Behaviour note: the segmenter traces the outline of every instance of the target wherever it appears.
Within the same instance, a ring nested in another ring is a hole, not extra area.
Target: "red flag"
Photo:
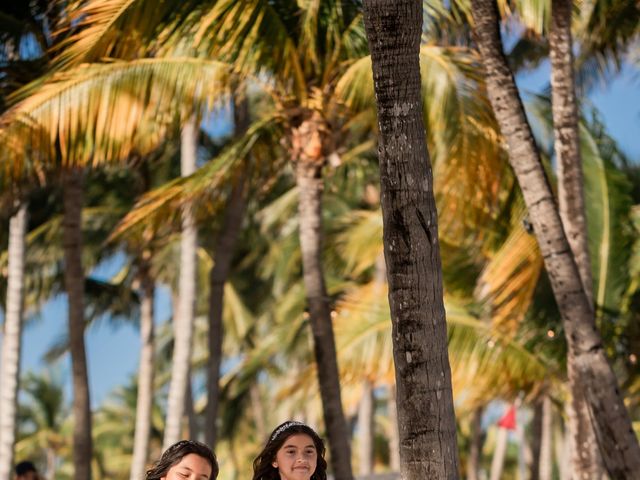
[[[498,422],[498,426],[499,426],[508,430],[516,430],[516,410],[515,405],[511,405],[504,415]]]

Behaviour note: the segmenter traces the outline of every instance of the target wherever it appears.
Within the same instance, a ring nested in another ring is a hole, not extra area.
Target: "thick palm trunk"
[[[640,449],[614,375],[603,350],[601,337],[595,326],[593,310],[585,293],[579,272],[563,229],[559,214],[547,179],[511,72],[504,56],[499,28],[499,19],[495,0],[472,0],[476,37],[485,65],[488,93],[499,124],[508,145],[510,161],[518,179],[534,228],[556,300],[563,320],[569,353],[586,400],[606,467],[613,478],[640,478]]]
[[[478,406],[473,412],[471,427],[470,451],[467,466],[467,480],[479,480],[479,470],[482,450],[483,438],[481,420],[482,422],[483,408]]]
[[[321,258],[322,238],[322,198],[323,186],[322,169],[324,158],[321,153],[318,130],[320,119],[314,117],[304,123],[296,132],[303,150],[297,156],[295,167],[296,181],[299,197],[299,233],[302,257],[304,282],[314,344],[314,350],[325,424],[327,432],[332,466],[336,480],[351,480],[353,476],[351,468],[351,457],[348,430],[342,407],[338,365],[328,294],[326,288]],[[308,135],[313,141],[306,142]]]
[[[209,298],[209,318],[208,341],[209,361],[207,365],[207,403],[205,409],[205,443],[214,449],[217,441],[217,434],[216,421],[218,415],[220,366],[222,361],[222,346],[224,332],[222,314],[223,316],[224,287],[229,276],[234,248],[241,226],[245,208],[244,180],[242,177],[233,188],[227,205],[223,226],[215,250],[215,260],[209,276],[210,293]],[[246,99],[235,103],[234,116],[236,137],[245,132],[249,121],[248,103]]]
[[[550,39],[552,106],[558,181],[558,200],[560,214],[566,235],[577,265],[585,292],[590,304],[593,305],[592,280],[587,231],[579,134],[579,115],[575,90],[571,30],[572,2],[568,0],[552,0],[552,9]],[[573,437],[571,457],[574,478],[601,478],[603,470],[602,461],[586,403],[572,357],[568,356],[568,376],[572,399],[569,410],[569,427]]]
[[[10,219],[8,253],[8,273],[6,307],[2,347],[2,353],[0,377],[2,387],[0,391],[0,479],[9,479],[12,474],[17,413],[17,400],[19,388],[21,344],[21,338],[24,304],[24,285],[25,269],[24,264],[26,244],[27,212],[27,204],[22,204]]]
[[[422,21],[422,3],[417,0],[386,1],[382,0],[364,0],[364,19],[371,54],[378,111],[381,194],[384,231],[384,244],[392,322],[400,440],[401,473],[404,479],[458,479],[458,459],[450,368],[447,351],[447,337],[437,225],[437,215],[433,193],[433,178],[427,150],[420,87],[419,49]]]
[[[163,443],[164,449],[181,439],[181,426],[184,413],[185,400],[189,378],[194,322],[196,279],[196,264],[197,232],[191,207],[186,207],[182,213],[182,222],[179,287],[177,315],[174,319],[174,346],[170,386],[168,397],[166,423]],[[194,172],[196,168],[196,156],[198,132],[198,126],[195,118],[190,118],[183,127],[181,135],[181,175],[186,176]]]
[[[367,476],[373,473],[373,454],[374,432],[374,405],[373,386],[370,380],[366,379],[363,383],[362,395],[358,411],[358,432],[359,440],[358,444],[359,448],[359,475],[363,476]]]
[[[84,311],[84,275],[82,263],[82,213],[83,195],[82,174],[81,170],[68,170],[63,175],[63,199],[64,207],[63,230],[65,266],[64,277],[69,307],[68,317],[69,327],[69,344],[71,356],[73,387],[73,413],[74,417],[73,446],[74,480],[91,480],[92,447],[91,424],[90,397],[84,335],[85,326]]]
[[[148,263],[143,260],[140,266],[139,276],[141,296],[140,331],[141,348],[140,353],[136,410],[136,419],[130,480],[138,480],[144,477],[149,451],[149,442],[151,431],[151,418],[154,388],[154,367],[155,345],[154,339],[155,335],[154,328],[154,299],[155,285],[151,277]]]

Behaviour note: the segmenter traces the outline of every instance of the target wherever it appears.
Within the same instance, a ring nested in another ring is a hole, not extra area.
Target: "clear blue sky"
[[[98,407],[116,386],[126,383],[129,377],[135,373],[138,361],[138,330],[130,325],[124,325],[116,329],[110,327],[107,322],[102,322],[99,326],[89,329],[87,336],[87,344],[90,384],[93,406]],[[620,144],[631,159],[640,163],[640,75],[629,67],[618,77],[607,85],[602,85],[591,94],[591,99],[602,113],[610,133]],[[47,367],[42,358],[43,354],[60,335],[66,325],[66,301],[63,295],[46,304],[39,319],[25,327],[22,372],[37,371]],[[544,64],[541,68],[518,79],[521,88],[528,91],[538,92],[549,83],[549,66]],[[156,322],[161,322],[170,317],[170,302],[166,291],[159,291],[156,301]],[[62,368],[66,371],[65,378],[68,384],[70,379],[68,358],[62,361]],[[109,264],[97,272],[106,278],[111,274]]]

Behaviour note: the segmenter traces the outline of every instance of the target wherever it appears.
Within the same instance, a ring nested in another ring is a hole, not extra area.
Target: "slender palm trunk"
[[[187,433],[185,438],[194,439],[198,439],[198,432],[196,415],[195,408],[195,402],[194,400],[192,383],[189,381],[187,384],[187,388],[185,398],[185,411],[187,423]],[[188,378],[191,378],[191,369],[188,374]]]
[[[81,170],[68,170],[63,175],[63,197],[64,208],[63,231],[65,267],[64,277],[69,306],[68,318],[69,324],[69,342],[71,355],[73,388],[73,411],[74,417],[73,446],[74,480],[91,480],[92,446],[90,396],[84,335],[85,328],[84,309],[84,275],[82,261],[82,213],[83,195],[82,174]]]
[[[235,244],[239,234],[245,208],[245,182],[243,177],[234,186],[227,204],[223,226],[215,250],[215,262],[209,276],[210,293],[209,298],[209,320],[208,339],[209,361],[207,365],[207,403],[205,409],[205,443],[214,450],[217,441],[217,434],[216,421],[218,415],[220,366],[222,361],[222,347],[224,332],[222,317],[223,313],[224,288],[230,273],[232,258]],[[245,99],[235,103],[234,114],[236,137],[247,131],[249,120],[248,103]]]
[[[191,207],[186,207],[182,213],[182,223],[179,288],[177,315],[174,319],[174,346],[170,386],[168,398],[166,424],[163,443],[164,449],[181,439],[181,426],[184,413],[185,400],[189,378],[194,322],[196,279],[196,264],[197,232]],[[196,171],[196,164],[197,141],[199,130],[195,118],[190,118],[183,127],[181,135],[181,172],[184,177]]]
[[[326,288],[321,258],[322,246],[322,202],[323,184],[322,169],[325,159],[323,154],[320,130],[323,121],[318,113],[314,112],[293,133],[295,175],[299,198],[298,214],[299,218],[299,237],[302,255],[303,277],[314,345],[315,358],[324,418],[329,444],[332,467],[337,480],[351,480],[353,476],[351,468],[350,437],[342,406],[336,349],[328,294]]]
[[[500,35],[498,11],[495,0],[472,0],[476,37],[485,65],[488,93],[499,124],[508,144],[510,161],[518,179],[534,228],[556,300],[562,316],[570,356],[586,399],[602,455],[608,471],[613,478],[638,478],[640,470],[640,448],[631,427],[631,422],[612,370],[605,355],[600,335],[595,326],[593,310],[585,293],[579,272],[563,229],[562,223],[547,179],[511,72],[504,56]]]
[[[2,353],[0,377],[2,387],[0,391],[0,479],[9,479],[13,468],[14,446],[16,433],[17,401],[19,386],[20,368],[21,338],[24,304],[24,283],[25,271],[24,264],[26,244],[25,236],[27,225],[27,204],[22,204],[10,220],[8,254],[8,270],[6,308],[2,346]]]
[[[389,430],[388,434],[389,438],[390,460],[390,469],[394,472],[400,472],[401,467],[400,454],[400,446],[399,429],[397,412],[396,389],[395,385],[390,385],[389,388],[388,407],[389,423]]]
[[[545,395],[542,401],[541,435],[540,444],[539,467],[538,466],[539,480],[551,480],[552,476],[552,468],[553,464],[552,457],[552,408],[551,401],[548,395]]]
[[[571,0],[552,0],[550,40],[552,103],[558,182],[558,199],[560,215],[568,241],[577,264],[584,289],[589,302],[593,305],[592,277],[588,243],[579,134],[579,115],[576,96],[573,63],[571,26],[572,4]],[[569,427],[572,434],[574,447],[571,454],[573,474],[575,478],[601,478],[603,470],[602,461],[586,403],[572,357],[568,356],[568,376],[572,399],[569,411]]]
[[[543,397],[536,399],[534,406],[533,407],[533,417],[530,424],[532,442],[531,443],[532,460],[530,467],[530,480],[539,480],[539,472],[542,436],[542,425],[543,403]]]
[[[134,441],[130,480],[138,480],[144,477],[149,451],[149,442],[151,431],[151,418],[154,388],[154,359],[155,355],[154,300],[155,285],[151,277],[149,264],[143,260],[139,270],[139,274],[141,297],[140,334],[141,345],[138,375],[138,384]]]
[[[481,420],[482,422],[483,408],[478,406],[473,412],[473,416],[471,426],[471,442],[469,456],[467,466],[467,480],[479,480],[479,471],[482,449],[483,438]]]
[[[447,350],[447,333],[443,298],[442,273],[437,230],[437,215],[433,193],[433,178],[427,150],[423,116],[419,59],[419,50],[422,22],[422,3],[418,0],[364,0],[364,19],[372,60],[379,126],[379,155],[385,255],[389,288],[396,376],[402,479],[458,479],[458,455],[450,369]]]
[[[359,475],[366,476],[373,474],[373,455],[374,433],[374,406],[373,385],[370,380],[366,379],[363,382],[362,395],[358,410],[359,462]]]
[[[268,428],[265,421],[267,417],[264,403],[261,398],[259,386],[257,383],[253,383],[250,387],[250,400],[252,408],[252,414],[256,430],[256,437],[259,439],[265,439],[269,432]]]
[[[508,441],[508,430],[503,427],[498,427],[498,432],[496,438],[496,443],[493,455],[490,474],[490,480],[500,480],[502,476]]]

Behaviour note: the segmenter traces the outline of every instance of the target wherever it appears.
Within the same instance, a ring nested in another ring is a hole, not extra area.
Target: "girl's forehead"
[[[302,433],[298,433],[287,437],[281,447],[282,448],[289,446],[316,446],[313,440],[308,434]]]

